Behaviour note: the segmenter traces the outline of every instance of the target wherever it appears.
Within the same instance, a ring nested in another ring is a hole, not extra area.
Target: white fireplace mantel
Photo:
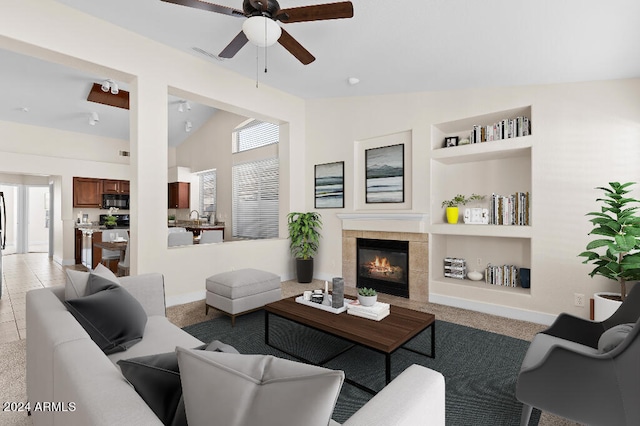
[[[419,233],[426,233],[428,224],[429,215],[424,213],[341,213],[336,216],[342,220],[342,229],[346,230],[408,232]]]

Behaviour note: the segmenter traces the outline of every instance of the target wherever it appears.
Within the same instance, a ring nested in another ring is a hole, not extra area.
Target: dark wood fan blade
[[[285,23],[289,23],[311,21],[335,19],[348,18],[352,18],[354,14],[353,9],[353,4],[349,1],[343,2],[315,5],[298,7],[285,9],[281,9],[277,14],[275,18]]]
[[[203,1],[197,0],[161,0],[161,1],[174,4],[205,10],[232,16],[241,17],[245,16],[243,11],[224,6],[214,4]]]
[[[282,34],[278,41],[281,45],[300,61],[302,64],[307,65],[314,61],[315,57],[308,51],[287,32],[282,28]]]
[[[249,41],[243,31],[240,32],[223,50],[219,55],[219,57],[226,58],[231,58]]]

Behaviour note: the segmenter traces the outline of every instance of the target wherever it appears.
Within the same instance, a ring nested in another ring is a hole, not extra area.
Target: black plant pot
[[[299,283],[308,283],[312,282],[313,276],[313,271],[314,267],[313,258],[306,259],[296,258],[296,266],[297,278]]]

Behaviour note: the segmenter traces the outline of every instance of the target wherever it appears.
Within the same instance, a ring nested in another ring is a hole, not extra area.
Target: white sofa
[[[200,346],[202,342],[170,323],[165,315],[164,282],[159,273],[120,278],[121,285],[141,303],[148,317],[143,339],[125,351],[107,355],[97,346],[63,304],[65,290],[63,286],[34,290],[27,293],[26,306],[27,338],[27,393],[34,425],[92,425],[96,426],[127,425],[162,425],[160,421],[125,378],[116,364],[118,360],[174,351],[177,346],[192,348]],[[440,373],[415,365],[403,372],[348,420],[344,426],[444,425],[445,419],[444,377]],[[332,420],[331,425],[338,425]]]

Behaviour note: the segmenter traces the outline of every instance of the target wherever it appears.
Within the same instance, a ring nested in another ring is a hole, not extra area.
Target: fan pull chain
[[[267,71],[267,42],[267,21],[265,18],[264,23],[265,23],[264,27],[265,45],[264,49],[265,63],[265,68],[264,72],[266,75]]]
[[[260,47],[256,46],[256,88],[260,87],[259,86],[258,82],[259,80],[259,48]]]

